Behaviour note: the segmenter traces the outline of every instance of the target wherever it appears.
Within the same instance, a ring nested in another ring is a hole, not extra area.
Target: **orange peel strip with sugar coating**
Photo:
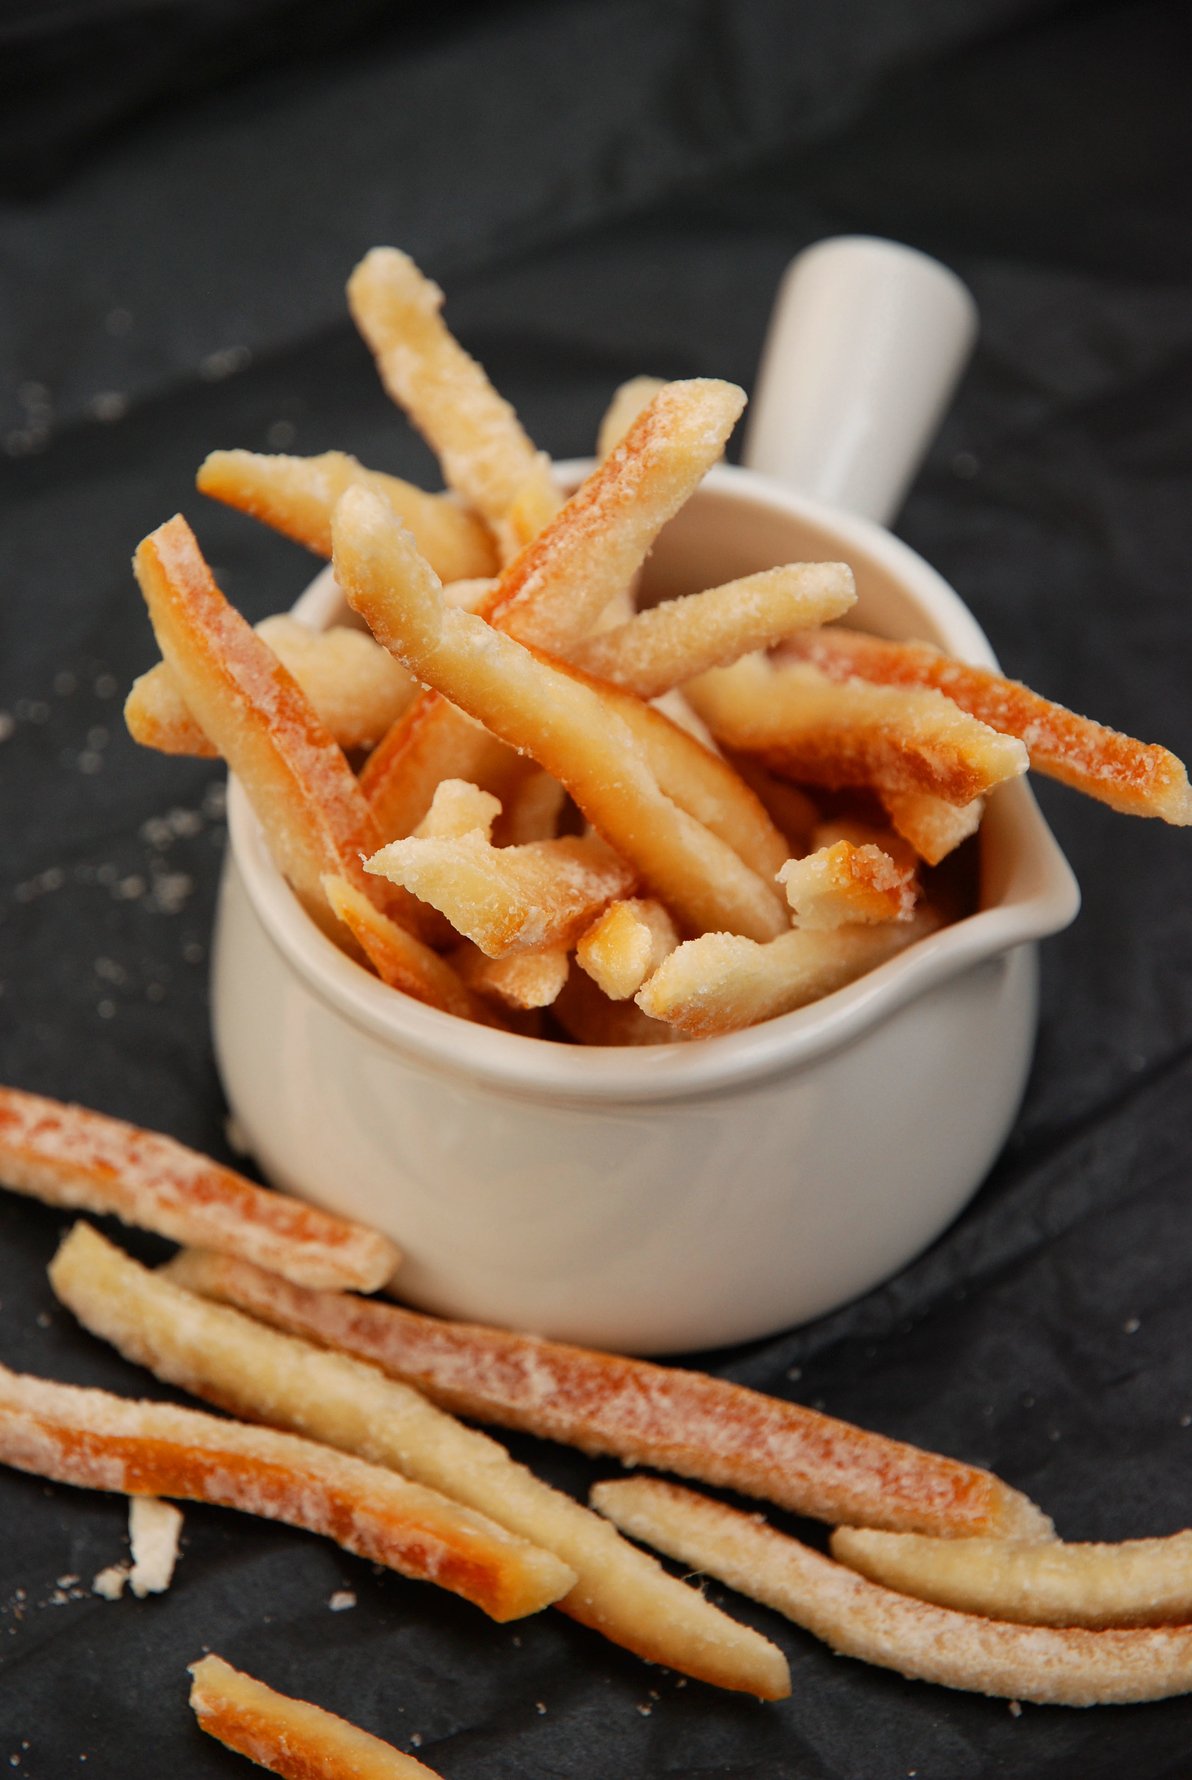
[[[403,838],[415,830],[430,806],[439,783],[452,777],[475,783],[496,794],[504,805],[527,774],[527,764],[517,753],[443,699],[426,693],[419,695],[387,733],[365,763],[359,781],[382,835],[388,839]]]
[[[936,689],[965,711],[1000,732],[1020,738],[1028,749],[1032,767],[1124,813],[1156,817],[1177,825],[1192,824],[1192,795],[1184,764],[1162,746],[1143,743],[1076,714],[993,671],[957,661],[924,643],[894,643],[860,632],[832,630],[792,640],[789,651],[834,679],[857,677],[872,683]]]
[[[267,524],[326,559],[331,556],[331,525],[335,504],[348,486],[366,486],[386,500],[445,583],[493,575],[498,565],[496,548],[488,528],[474,515],[448,497],[429,493],[399,478],[365,468],[352,457],[335,451],[307,458],[232,450],[211,452],[200,469],[196,480],[199,491]]]
[[[597,435],[597,456],[604,459],[620,442],[641,413],[665,386],[665,380],[648,375],[637,375],[618,386],[602,418]]]
[[[363,631],[340,626],[316,632],[287,615],[275,615],[254,627],[293,677],[338,745],[347,751],[370,747],[385,734],[417,695],[417,686],[394,659]],[[130,735],[141,745],[171,754],[213,758],[218,753],[190,712],[174,674],[163,661],[135,680],[125,705],[124,716]]]
[[[189,1700],[200,1729],[264,1769],[289,1780],[424,1780],[437,1780],[433,1770],[340,1717],[306,1701],[283,1695],[212,1654],[189,1666],[192,1679]]]
[[[226,1300],[282,1328],[357,1356],[410,1383],[458,1413],[696,1479],[749,1494],[810,1518],[950,1536],[1049,1537],[1052,1526],[1040,1510],[991,1472],[842,1421],[822,1412],[695,1371],[598,1352],[498,1329],[442,1320],[385,1303],[299,1289],[243,1262],[190,1252],[171,1265],[180,1280],[196,1291]]]
[[[1156,1700],[1192,1691],[1192,1626],[1105,1631],[1027,1626],[978,1617],[920,1601],[880,1586],[765,1525],[764,1521],[678,1487],[643,1478],[597,1484],[592,1501],[625,1531],[780,1612],[840,1653],[895,1671],[906,1677],[999,1697],[1075,1707]]]
[[[684,923],[697,932],[717,926],[767,939],[783,929],[787,919],[776,892],[726,845],[661,792],[630,732],[593,685],[538,656],[474,615],[446,607],[436,578],[382,505],[363,490],[346,494],[336,514],[336,578],[380,640],[410,669],[512,746],[529,754],[566,787],[589,821]]]
[[[359,855],[374,852],[382,840],[371,811],[342,752],[291,675],[218,589],[188,524],[178,515],[143,540],[133,562],[160,648],[195,719],[246,788],[275,859],[310,915],[334,938],[335,924],[321,887],[323,875],[342,876],[390,914],[402,909],[362,869]]]
[[[239,1174],[169,1138],[87,1109],[9,1088],[0,1088],[0,1184],[60,1208],[116,1216],[125,1224],[152,1231],[178,1242],[241,1256],[301,1284],[320,1288],[376,1290],[390,1280],[401,1256],[395,1245],[382,1235],[286,1195],[261,1188]]]
[[[793,929],[763,944],[725,932],[708,932],[681,945],[667,957],[636,995],[637,1005],[652,1018],[675,1024],[691,1037],[716,1036],[741,1029],[810,1004],[872,970],[939,925],[931,909],[922,908],[908,920],[866,925],[858,923],[827,930]]]
[[[552,1558],[446,1498],[383,1469],[305,1439],[166,1404],[136,1401],[0,1369],[0,1462],[53,1481],[123,1494],[166,1496],[230,1507],[320,1534],[361,1557],[463,1596],[497,1619],[517,1618],[550,1604],[566,1586],[567,1571]]]
[[[1028,766],[1027,750],[1017,738],[1005,736],[962,711],[943,694],[930,689],[878,686],[860,680],[834,681],[806,662],[754,656],[696,678],[685,687],[686,696],[717,738],[733,749],[759,755],[766,764],[802,782],[832,786],[866,784],[881,789],[926,791],[958,805],[968,803],[1002,781],[1022,774]]]
[[[555,838],[566,799],[566,789],[549,774],[539,768],[527,773],[520,783],[513,787],[494,831],[498,844],[507,846]]]
[[[704,672],[731,663],[747,653],[772,646],[803,626],[820,625],[840,616],[856,602],[853,571],[841,563],[819,562],[786,565],[664,602],[635,615],[624,624],[573,643],[566,651],[568,659],[596,677],[608,680],[648,700]]]
[[[732,849],[753,871],[770,881],[790,853],[789,845],[756,794],[742,780],[733,767],[656,705],[644,703],[634,695],[606,682],[593,681],[605,704],[628,728],[662,792]]]
[[[76,1226],[61,1246],[49,1270],[55,1293],[89,1329],[156,1374],[238,1413],[285,1427],[398,1472],[486,1517],[533,1547],[570,1585],[559,1602],[564,1611],[638,1654],[724,1685],[772,1698],[788,1685],[784,1660],[764,1639],[728,1618],[617,1537],[591,1511],[544,1483],[492,1439],[458,1422],[415,1390],[382,1374],[379,1369],[276,1331],[226,1306],[194,1296],[166,1273],[148,1271],[86,1226]]]
[[[1051,1542],[1042,1545],[990,1539],[951,1541],[841,1526],[832,1536],[832,1555],[870,1580],[909,1595],[968,1613],[1027,1624],[1088,1627],[1137,1626],[1192,1623],[1192,1530],[1166,1537],[1097,1544]]]
[[[463,1018],[492,1023],[488,1010],[471,995],[452,965],[384,915],[343,878],[327,876],[323,884],[331,910],[344,923],[382,982],[424,1004]]]
[[[814,851],[833,846],[842,839],[855,847],[874,846],[884,852],[903,871],[910,874],[918,870],[919,858],[914,848],[891,827],[856,816],[839,814],[817,819],[810,833],[810,850]]]
[[[965,804],[955,805],[926,793],[887,791],[878,794],[894,831],[912,847],[916,854],[928,865],[937,865],[979,829],[985,811],[985,800],[980,797]]]
[[[852,922],[873,923],[910,920],[918,893],[913,871],[896,861],[878,845],[840,839],[799,859],[788,860],[778,875],[793,910],[796,927],[806,930],[830,930]]]
[[[744,406],[744,393],[736,386],[708,378],[666,384],[614,449],[585,480],[556,516],[504,571],[486,617],[519,640],[561,656],[593,627],[614,598],[632,583],[663,525],[678,512],[718,458]]]
[[[456,929],[492,958],[503,958],[507,953],[569,947],[610,902],[634,889],[637,873],[596,836],[570,836],[505,848],[494,847],[480,828],[460,834],[409,838],[392,842],[366,861],[366,870],[383,874],[442,912]]]
[[[575,1042],[589,1046],[636,1046],[681,1042],[686,1037],[679,1029],[648,1017],[630,1000],[611,1000],[588,974],[579,970],[572,971],[553,1005],[553,1017],[557,1024]]]
[[[453,965],[469,988],[505,1007],[524,1010],[540,1009],[553,1004],[566,984],[570,969],[570,954],[565,947],[508,953],[498,958],[490,957],[466,941],[452,956]]]
[[[439,458],[447,484],[492,525],[499,525],[533,479],[550,488],[550,466],[526,435],[511,405],[498,394],[480,365],[455,340],[441,317],[443,293],[401,250],[380,247],[369,252],[352,273],[346,290],[353,319],[374,355],[384,385]]]
[[[787,843],[787,855],[799,856],[809,849],[813,830],[821,819],[820,808],[807,792],[771,772],[757,760],[747,755],[726,751],[725,760],[763,806],[769,819]]]
[[[438,784],[430,808],[415,832],[416,839],[433,839],[456,838],[467,833],[479,831],[487,841],[491,838],[494,823],[502,813],[500,800],[491,793],[467,781],[459,779],[445,779]]]
[[[615,901],[580,937],[576,947],[576,960],[610,1000],[622,1001],[632,997],[679,942],[680,937],[666,909],[652,898]]]

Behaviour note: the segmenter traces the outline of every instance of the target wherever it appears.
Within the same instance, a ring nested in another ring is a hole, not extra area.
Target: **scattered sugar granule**
[[[413,1748],[417,1748],[421,1747],[423,1739],[422,1734],[418,1732],[413,1732],[410,1736],[409,1740],[410,1744]]]
[[[1011,1715],[1016,1718],[1021,1717],[1022,1713],[1022,1704],[1017,1700],[1010,1700],[1008,1703],[1008,1709]]]
[[[796,1365],[789,1368],[786,1373],[787,1379],[792,1382],[798,1382],[802,1377],[802,1368]]]
[[[14,732],[16,725],[13,717],[8,711],[0,711],[0,742],[9,739]]]
[[[1136,1316],[1131,1316],[1123,1323],[1122,1328],[1124,1333],[1131,1335],[1137,1332],[1141,1325],[1140,1319]]]
[[[252,354],[249,348],[243,345],[238,345],[210,352],[199,364],[199,374],[205,381],[219,381],[246,367],[251,361]]]
[[[1179,1426],[1186,1428],[1192,1425],[1192,1413],[1185,1412],[1179,1416]]]
[[[354,1608],[357,1603],[357,1597],[354,1591],[346,1588],[335,1591],[329,1599],[328,1606],[332,1612],[339,1612]]]
[[[128,406],[127,396],[117,391],[103,391],[91,401],[91,412],[94,418],[103,423],[112,423],[121,419],[126,414]]]
[[[539,1715],[545,1715],[547,1712],[547,1707],[544,1701],[536,1701],[536,1710]]]
[[[129,1532],[133,1563],[129,1581],[134,1594],[140,1599],[150,1593],[162,1593],[169,1587],[177,1560],[179,1539],[183,1522],[182,1512],[173,1505],[150,1496],[135,1496],[130,1501]]]
[[[293,424],[286,420],[278,420],[271,424],[267,431],[266,440],[271,450],[282,451],[292,445],[296,436],[296,430]]]
[[[126,1563],[116,1563],[105,1568],[96,1575],[92,1583],[92,1592],[107,1600],[112,1601],[120,1599],[130,1575],[131,1566]]]
[[[182,807],[175,807],[168,812],[165,821],[171,835],[180,838],[191,838],[199,833],[203,826],[203,818],[199,811]]]
[[[178,914],[188,901],[194,889],[194,881],[189,875],[178,872],[164,872],[154,875],[152,900],[158,911],[167,914]]]

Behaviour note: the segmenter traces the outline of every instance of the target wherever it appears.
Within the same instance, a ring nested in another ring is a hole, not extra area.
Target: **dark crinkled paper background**
[[[448,287],[451,322],[555,455],[585,453],[609,391],[631,373],[718,374],[751,384],[776,280],[798,248],[837,231],[885,233],[940,255],[970,283],[983,313],[981,346],[898,527],[969,601],[1010,671],[1103,720],[1191,754],[1192,304],[1186,13],[1175,3],[1041,5],[1037,0],[710,0],[389,8],[376,4],[75,5],[8,9],[0,25],[0,1080],[105,1109],[228,1154],[206,1025],[207,944],[222,844],[218,769],[139,753],[122,732],[120,697],[154,652],[127,561],[139,536],[182,506],[230,592],[254,618],[288,604],[312,573],[303,553],[193,494],[193,470],[209,448],[350,449],[367,462],[422,477],[430,462],[384,399],[342,303],[346,273],[372,243],[402,244]],[[780,1707],[725,1697],[641,1665],[555,1614],[508,1627],[298,1533],[191,1506],[176,1586],[161,1600],[101,1602],[89,1580],[126,1553],[122,1502],[0,1474],[0,1765],[38,1780],[247,1772],[191,1724],[184,1667],[207,1648],[350,1716],[460,1780],[596,1776],[885,1777],[1186,1775],[1192,1704],[1068,1712],[961,1697],[842,1660],[762,1610],[732,1603],[790,1653],[795,1695]],[[1026,1103],[1006,1152],[958,1225],[891,1284],[814,1326],[705,1362],[738,1379],[995,1467],[1042,1502],[1071,1538],[1171,1532],[1188,1522],[1192,1468],[1190,839],[1156,824],[1132,823],[1044,783],[1039,795],[1085,891],[1078,925],[1044,947],[1041,1034]],[[148,1395],[155,1387],[73,1326],[44,1282],[62,1216],[0,1198],[0,1359],[18,1367]],[[526,1441],[516,1450],[578,1492],[602,1469]]]

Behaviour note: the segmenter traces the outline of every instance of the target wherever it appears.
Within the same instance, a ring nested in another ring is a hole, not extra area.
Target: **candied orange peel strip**
[[[287,669],[220,592],[185,520],[178,515],[149,535],[137,549],[134,566],[159,646],[196,721],[242,783],[259,817],[273,857],[309,913],[334,938],[335,922],[321,887],[324,874],[342,876],[389,913],[408,907],[384,896],[381,884],[364,874],[359,856],[375,851],[383,838],[344,755]]]
[[[494,624],[526,643],[560,656],[591,630],[614,599],[632,583],[664,523],[678,512],[719,457],[746,401],[738,387],[713,379],[694,379],[665,385],[637,418],[623,439],[586,479],[559,512],[504,571],[489,616]]]
[[[331,556],[331,521],[337,501],[348,486],[367,486],[387,501],[445,583],[493,575],[499,563],[491,533],[480,519],[449,497],[428,493],[405,480],[366,468],[346,454],[334,451],[310,458],[258,454],[240,449],[211,452],[201,467],[195,482],[200,492],[260,520],[326,559]]]
[[[835,1530],[831,1545],[833,1556],[872,1581],[920,1599],[967,1613],[1026,1624],[1099,1628],[1118,1626],[1188,1625],[1192,1620],[1192,1530],[1168,1536],[1111,1543],[1067,1543],[1056,1540],[1042,1545],[984,1538],[956,1542],[845,1526]]]
[[[1052,1525],[1034,1504],[991,1472],[842,1421],[822,1412],[695,1371],[580,1348],[495,1328],[436,1319],[395,1305],[297,1288],[241,1261],[188,1252],[170,1268],[191,1289],[233,1304],[283,1329],[363,1359],[412,1384],[457,1413],[739,1491],[811,1518],[961,1538],[983,1535],[1048,1538]]]
[[[581,935],[576,947],[576,960],[610,1000],[622,1001],[632,997],[678,943],[680,937],[666,909],[654,899],[617,900]]]
[[[0,1368],[0,1462],[55,1482],[130,1495],[167,1496],[234,1508],[329,1537],[346,1550],[415,1579],[433,1581],[502,1621],[542,1609],[567,1589],[570,1572],[553,1557],[445,1497],[385,1470],[306,1439],[162,1403],[133,1401],[98,1390],[78,1388]]]
[[[150,1230],[178,1242],[242,1256],[298,1283],[322,1288],[376,1290],[390,1280],[401,1257],[398,1248],[385,1236],[281,1193],[263,1189],[233,1171],[169,1138],[88,1109],[0,1086],[0,1185],[57,1207],[119,1217],[124,1224]]]
[[[572,643],[565,652],[572,664],[650,700],[710,669],[729,664],[752,651],[769,648],[803,626],[823,624],[840,616],[856,602],[853,571],[842,563],[817,562],[786,565],[663,602],[631,617],[626,623]]]
[[[856,922],[830,929],[794,929],[761,944],[741,935],[710,931],[683,943],[665,959],[636,995],[636,1005],[652,1018],[677,1025],[691,1038],[723,1035],[808,1005],[857,979],[935,929],[939,920],[930,908],[922,907],[907,920],[868,925]]]
[[[468,987],[501,1006],[512,1009],[533,1010],[551,1006],[564,988],[570,972],[570,953],[565,946],[559,946],[533,951],[512,951],[495,959],[466,941],[452,956],[452,964]]]
[[[861,632],[841,629],[812,633],[791,641],[785,651],[835,680],[858,678],[874,684],[938,690],[966,712],[1004,734],[1020,738],[1029,750],[1031,766],[1124,813],[1159,818],[1176,825],[1192,824],[1192,795],[1184,764],[1163,747],[1136,740],[1076,714],[993,671],[958,661],[925,643],[892,642]]]
[[[491,1019],[487,1010],[468,990],[451,963],[379,911],[347,879],[329,874],[322,883],[331,910],[344,924],[382,982],[420,1002],[444,1012],[485,1023]]]
[[[288,1780],[390,1780],[436,1780],[434,1770],[338,1716],[307,1701],[284,1695],[232,1666],[213,1653],[189,1666],[192,1679],[189,1700],[200,1729],[261,1767]]]
[[[530,484],[540,484],[542,506],[548,506],[553,489],[549,461],[534,448],[510,404],[496,392],[480,365],[463,350],[442,319],[443,292],[400,250],[380,246],[370,251],[352,272],[346,292],[355,323],[374,354],[384,386],[436,453],[449,486],[493,526],[499,526]]]
[[[793,911],[797,929],[827,931],[854,922],[870,924],[911,919],[918,893],[913,870],[897,862],[878,845],[868,842],[860,844],[842,838],[786,863],[778,874]]]
[[[366,861],[366,870],[383,875],[442,912],[456,929],[494,960],[509,953],[569,947],[611,901],[627,894],[636,884],[636,872],[596,836],[567,836],[510,847],[494,847],[480,827],[461,834],[415,837],[390,843]]]
[[[254,628],[293,677],[336,742],[344,751],[372,747],[389,729],[418,693],[409,675],[364,631],[338,626],[316,632],[288,615],[280,614],[261,621]],[[140,745],[171,754],[211,758],[218,753],[190,712],[174,674],[165,662],[159,662],[134,682],[123,710],[129,733]]]
[[[682,1041],[685,1036],[679,1029],[648,1017],[631,1000],[611,1000],[584,970],[572,970],[552,1006],[554,1020],[577,1043],[601,1047],[664,1044]]]
[[[834,681],[803,660],[751,656],[688,682],[684,693],[718,739],[735,750],[760,756],[764,763],[801,782],[831,786],[866,785],[898,791],[928,792],[955,804],[967,804],[999,783],[1026,772],[1029,757],[1023,744],[961,711],[948,697],[936,690],[875,685],[859,680]]]
[[[929,1604],[878,1585],[745,1514],[680,1487],[646,1478],[597,1484],[591,1498],[622,1530],[782,1613],[837,1651],[916,1679],[999,1697],[1074,1707],[1159,1700],[1192,1691],[1192,1626],[1098,1630],[1017,1625]]]
[[[600,423],[597,435],[597,456],[604,459],[620,442],[641,413],[665,386],[665,380],[649,375],[638,375],[617,386]]]
[[[937,865],[978,830],[985,812],[985,799],[977,798],[965,804],[955,805],[928,793],[884,790],[878,794],[892,827],[927,865]]]

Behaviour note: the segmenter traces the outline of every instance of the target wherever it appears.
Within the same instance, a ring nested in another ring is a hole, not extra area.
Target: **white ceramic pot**
[[[1036,940],[1067,925],[1079,906],[1075,883],[1024,782],[999,788],[981,831],[980,909],[815,1005],[734,1035],[676,1046],[599,1050],[523,1038],[460,1021],[395,994],[337,950],[308,919],[273,866],[244,793],[233,781],[229,797],[230,848],[214,942],[213,1019],[218,1062],[233,1113],[267,1176],[278,1185],[389,1232],[406,1252],[396,1286],[407,1301],[442,1313],[645,1354],[689,1350],[759,1337],[830,1310],[896,1271],[941,1232],[978,1186],[1010,1128],[1029,1068],[1036,1014]],[[662,536],[649,566],[655,592],[691,589],[787,560],[846,559],[857,573],[857,622],[890,635],[926,638],[971,661],[994,665],[989,643],[958,598],[928,565],[872,521],[800,496],[755,471],[719,468]],[[885,492],[857,451],[875,510],[891,502],[926,434],[926,419],[917,438],[880,442]],[[346,608],[326,573],[295,608],[310,623],[341,621]],[[561,465],[561,476],[574,482],[584,466]]]

